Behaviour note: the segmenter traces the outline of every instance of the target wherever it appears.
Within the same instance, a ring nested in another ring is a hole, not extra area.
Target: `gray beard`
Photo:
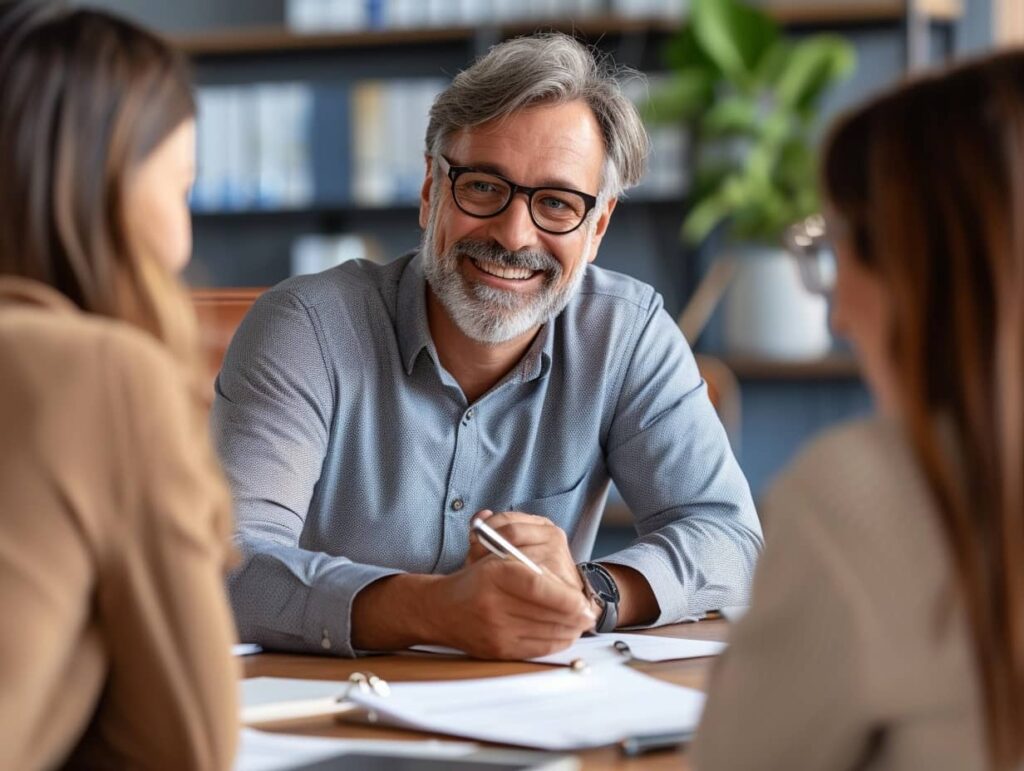
[[[425,277],[434,294],[458,328],[468,337],[480,343],[496,345],[516,338],[556,317],[566,306],[579,290],[587,264],[586,260],[579,260],[568,283],[561,288],[557,286],[563,274],[563,267],[555,257],[543,251],[525,250],[511,252],[492,242],[470,239],[459,240],[441,255],[434,251],[438,207],[433,203],[421,244]],[[487,261],[510,267],[544,271],[544,275],[540,290],[528,295],[467,281],[459,269],[459,261],[470,258]],[[589,229],[583,252],[589,249],[593,233]]]

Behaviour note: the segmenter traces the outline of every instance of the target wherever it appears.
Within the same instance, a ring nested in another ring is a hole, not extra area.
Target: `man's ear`
[[[598,215],[598,220],[587,257],[587,262],[593,262],[596,258],[601,241],[610,223],[612,214],[617,204],[617,198],[609,198],[603,209]]]
[[[433,160],[431,156],[425,155],[425,177],[421,188],[419,210],[419,224],[421,228],[425,229],[429,220],[430,204],[430,196],[432,188],[433,175],[432,171],[433,165]]]

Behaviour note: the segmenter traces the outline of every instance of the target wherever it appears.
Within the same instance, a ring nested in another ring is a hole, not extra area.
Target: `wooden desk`
[[[490,662],[411,655],[389,655],[355,660],[335,658],[278,654],[262,654],[243,658],[244,677],[269,676],[294,678],[346,680],[354,671],[371,671],[389,681],[460,679],[517,674],[543,670],[545,666],[518,662]],[[689,769],[684,750],[656,753],[637,759],[625,759],[615,747],[580,752],[583,768],[588,771],[602,769],[671,769],[678,771]],[[279,729],[290,733],[350,738],[413,739],[431,738],[435,735],[388,728],[352,724],[325,719],[289,723]],[[704,658],[660,663],[636,663],[635,668],[669,682],[704,690],[713,658]],[[658,635],[724,641],[727,634],[727,621],[714,620],[691,624],[676,625],[653,630]]]

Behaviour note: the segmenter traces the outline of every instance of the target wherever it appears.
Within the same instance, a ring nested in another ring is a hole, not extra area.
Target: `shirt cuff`
[[[639,629],[692,620],[702,614],[695,614],[690,607],[690,592],[674,569],[664,559],[657,548],[643,543],[637,543],[611,555],[595,560],[603,564],[618,565],[634,569],[646,579],[653,592],[659,608],[659,615],[652,621],[646,624],[634,625],[629,628]]]
[[[310,587],[304,617],[304,633],[307,640],[324,654],[346,657],[354,657],[371,653],[354,649],[351,642],[351,621],[352,605],[357,594],[370,584],[382,578],[405,572],[397,569],[347,562],[318,576],[316,582]]]

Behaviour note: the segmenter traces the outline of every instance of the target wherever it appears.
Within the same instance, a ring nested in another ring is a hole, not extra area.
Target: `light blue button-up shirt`
[[[633,567],[647,578],[660,607],[659,625],[745,601],[762,537],[749,491],[686,343],[653,288],[623,275],[588,265],[580,291],[558,317],[544,326],[514,370],[471,405],[439,360],[427,325],[425,281],[420,256],[408,255],[386,265],[351,262],[317,275],[289,279],[263,296],[250,311],[231,344],[218,380],[212,420],[218,448],[234,493],[243,563],[228,581],[241,637],[271,648],[352,655],[350,620],[353,597],[372,581],[397,572],[450,573],[466,560],[470,517],[480,509],[523,511],[548,517],[566,532],[575,560],[589,559],[611,479],[633,512],[638,536],[634,543],[602,561]]]

